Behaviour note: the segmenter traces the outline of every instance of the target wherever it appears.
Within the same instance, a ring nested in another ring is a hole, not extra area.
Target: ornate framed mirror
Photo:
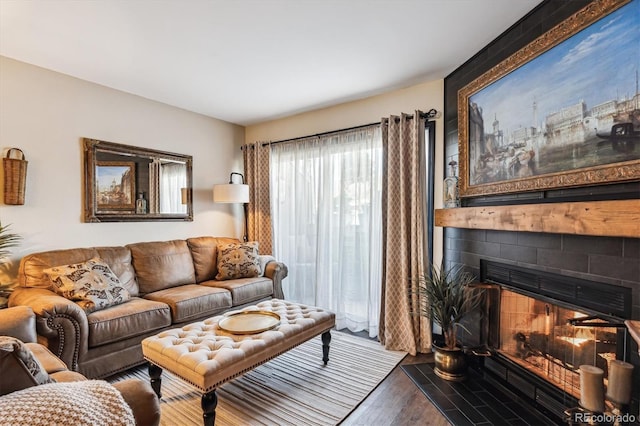
[[[192,192],[192,156],[143,148],[87,138],[83,138],[84,154],[85,201],[84,222],[160,221],[193,221]]]

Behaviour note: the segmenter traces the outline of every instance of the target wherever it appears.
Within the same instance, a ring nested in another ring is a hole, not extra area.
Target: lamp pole
[[[243,241],[246,242],[248,241],[248,203],[243,203],[244,213],[244,220],[245,224],[244,229]]]
[[[244,217],[244,226],[243,241],[246,242],[248,241],[248,203],[243,203]],[[242,184],[246,184],[245,183],[243,174],[237,172],[233,172],[230,174],[230,178],[229,183],[233,185],[233,175],[239,175],[241,178]]]
[[[248,242],[248,217],[249,189],[248,185],[245,183],[243,174],[236,172],[232,172],[230,175],[228,184],[214,185],[213,196],[214,202],[227,203],[243,203],[244,223],[243,241]],[[235,184],[233,181],[234,174],[240,176],[242,184]]]

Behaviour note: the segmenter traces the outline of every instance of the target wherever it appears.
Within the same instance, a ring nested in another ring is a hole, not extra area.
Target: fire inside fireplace
[[[604,371],[605,386],[607,382],[609,361],[616,359],[618,347],[617,340],[616,323],[592,317],[585,313],[569,309],[508,290],[503,290],[501,294],[500,335],[500,346],[498,351],[517,364],[577,398],[580,398],[580,386],[579,365],[595,365]]]
[[[630,353],[623,319],[631,316],[631,290],[623,287],[566,276],[482,259],[480,263],[480,281],[476,287],[485,289],[484,306],[477,313],[466,320],[465,328],[471,333],[461,333],[463,344],[469,348],[477,348],[472,352],[482,355],[480,363],[486,372],[520,396],[527,398],[538,407],[559,417],[563,416],[566,409],[576,407],[580,398],[580,365],[589,365],[601,368],[604,372],[604,385],[608,385],[608,371],[612,360],[628,360]]]

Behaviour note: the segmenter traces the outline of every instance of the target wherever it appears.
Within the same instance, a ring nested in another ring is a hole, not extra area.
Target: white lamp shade
[[[249,185],[245,184],[221,184],[219,185],[214,185],[213,190],[213,200],[217,203],[249,203]]]

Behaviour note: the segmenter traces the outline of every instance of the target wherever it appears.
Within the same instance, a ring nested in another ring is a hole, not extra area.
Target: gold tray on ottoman
[[[263,332],[277,327],[280,323],[280,316],[274,312],[268,311],[243,311],[229,314],[224,318],[219,321],[218,325],[220,329],[233,334],[253,334]]]

